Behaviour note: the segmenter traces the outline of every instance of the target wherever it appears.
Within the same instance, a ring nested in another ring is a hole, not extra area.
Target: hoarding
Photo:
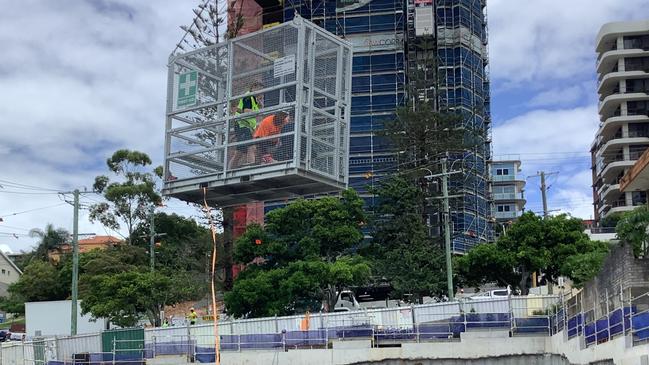
[[[348,41],[353,45],[354,52],[363,52],[381,50],[392,50],[403,49],[404,38],[403,34],[387,33],[375,34],[351,35],[344,38]]]

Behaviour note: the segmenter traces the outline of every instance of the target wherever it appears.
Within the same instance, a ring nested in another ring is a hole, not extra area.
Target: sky
[[[0,216],[0,249],[7,251],[29,250],[36,240],[26,235],[31,228],[43,228],[48,223],[72,230],[71,194],[61,195],[55,192],[91,188],[95,176],[106,173],[105,159],[118,148],[136,149],[148,153],[156,166],[162,163],[166,90],[166,60],[183,33],[178,26],[190,23],[197,0],[39,0],[2,1],[0,14],[0,42],[4,50],[0,68]],[[594,41],[599,28],[606,22],[635,19],[645,14],[649,0],[535,0],[488,0],[489,43],[494,152],[496,156],[514,155],[522,160],[524,177],[544,171],[557,173],[550,176],[549,207],[585,219],[592,217],[591,177],[588,151],[598,125]],[[529,178],[526,190],[528,210],[541,211],[539,178]],[[116,234],[88,221],[88,211],[81,209],[79,233]],[[198,216],[194,209],[179,201],[169,201],[162,211]],[[94,203],[100,198],[92,194],[82,194],[82,208]]]

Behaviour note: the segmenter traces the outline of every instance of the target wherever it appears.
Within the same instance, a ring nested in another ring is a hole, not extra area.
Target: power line
[[[0,179],[0,183],[7,185],[13,185],[16,187],[26,189],[41,190],[58,191],[61,189],[57,189],[47,188],[31,185],[14,182],[8,180]]]
[[[60,206],[65,204],[67,203],[58,203],[58,204],[46,206],[38,208],[35,208],[23,211],[17,212],[12,213],[4,215],[1,215],[0,218],[4,218],[6,217],[18,215],[46,209],[55,207]]]

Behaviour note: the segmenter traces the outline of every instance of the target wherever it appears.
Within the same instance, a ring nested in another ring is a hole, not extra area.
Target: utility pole
[[[557,172],[553,172],[547,173],[544,171],[540,171],[535,175],[529,177],[540,177],[541,181],[541,185],[540,188],[542,196],[543,210],[543,215],[544,219],[548,218],[549,214],[548,206],[547,201],[547,191],[549,187],[546,184],[546,177],[555,174],[559,173]]]
[[[79,234],[78,231],[79,209],[79,190],[75,189],[73,193],[74,197],[73,231],[73,264],[72,277],[71,300],[71,335],[74,336],[77,334],[77,311],[78,289],[78,277],[79,255],[78,238]]]
[[[149,239],[150,249],[149,247],[150,255],[150,271],[153,272],[155,271],[155,242],[156,238],[167,235],[164,233],[156,233],[155,228],[155,205],[150,206],[150,226]]]
[[[451,240],[450,235],[450,211],[448,191],[448,176],[446,163],[447,159],[442,159],[442,185],[444,217],[444,228],[445,250],[446,258],[447,280],[448,296],[450,302],[454,297],[454,288],[452,276]]]
[[[155,272],[155,240],[156,236],[155,227],[155,206],[151,204],[150,213],[150,268],[151,272]]]

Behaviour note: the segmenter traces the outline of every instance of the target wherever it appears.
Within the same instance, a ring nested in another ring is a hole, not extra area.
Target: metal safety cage
[[[191,202],[203,202],[203,188],[207,188],[207,202],[221,206],[230,206],[255,201],[278,200],[307,195],[334,192],[346,187],[348,182],[349,130],[351,87],[352,46],[308,21],[298,17],[292,21],[215,45],[171,57],[169,62],[165,152],[165,169],[163,194]]]

